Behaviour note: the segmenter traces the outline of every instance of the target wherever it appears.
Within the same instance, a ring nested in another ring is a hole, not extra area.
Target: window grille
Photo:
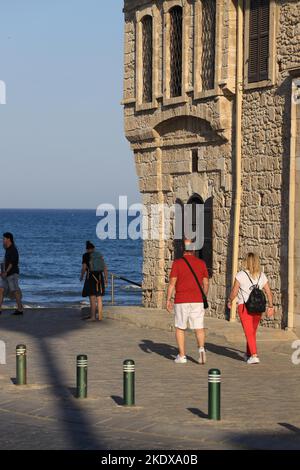
[[[202,90],[210,90],[214,89],[215,73],[215,59],[216,25],[216,0],[202,0],[202,46],[201,69],[201,74]]]
[[[153,36],[153,22],[152,17],[147,15],[142,21],[142,40],[143,74],[143,103],[151,103],[153,99]]]
[[[181,7],[177,6],[170,10],[170,97],[178,97],[182,95],[182,73],[183,31],[183,11]]]

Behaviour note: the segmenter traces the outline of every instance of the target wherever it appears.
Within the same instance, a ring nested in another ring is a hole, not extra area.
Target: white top
[[[260,289],[264,288],[268,281],[268,280],[266,276],[262,271],[261,275],[254,278],[250,275],[249,271],[241,271],[237,273],[236,278],[240,285],[240,288],[238,294],[238,305],[246,303],[249,298],[251,292],[251,288],[253,284],[257,284],[258,283]],[[250,277],[252,281],[252,284],[246,273],[247,272]],[[258,282],[259,279],[259,284]]]

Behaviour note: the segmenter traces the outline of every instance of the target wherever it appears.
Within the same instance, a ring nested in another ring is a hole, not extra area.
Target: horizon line
[[[98,209],[96,208],[41,208],[26,208],[18,207],[6,208],[0,207],[0,210],[40,210],[86,210],[95,211]],[[125,210],[123,209],[116,208],[116,210],[120,211],[121,210]]]
[[[52,207],[54,208],[38,207],[30,207],[26,208],[22,207],[11,207],[7,208],[3,207],[0,207],[0,210],[97,210],[93,208],[67,208],[69,207],[63,208],[58,208]]]

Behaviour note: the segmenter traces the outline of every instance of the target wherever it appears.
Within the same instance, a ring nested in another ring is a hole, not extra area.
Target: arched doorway
[[[201,196],[197,194],[195,194],[188,200],[187,205],[189,208],[189,210],[186,215],[188,225],[190,225],[189,229],[193,232],[192,233],[196,234],[196,237],[201,237],[201,230],[204,230],[203,229],[201,225],[203,222],[202,217],[199,217],[200,213],[198,212],[197,211],[199,205],[203,205],[205,203],[204,202]],[[203,255],[203,248],[195,251],[196,255],[196,256],[202,259]]]
[[[196,251],[196,256],[205,261],[207,266],[210,278],[212,277],[213,271],[213,198],[211,197],[204,202],[202,198],[199,194],[195,194],[189,199],[187,204],[191,206],[189,214],[191,214],[191,228],[194,233],[200,233],[201,228],[200,225],[201,221],[197,220],[197,205],[201,204],[204,205],[204,244],[202,249]],[[182,237],[184,235],[184,205],[181,200],[176,200],[175,221],[175,236],[181,228]],[[182,257],[184,245],[182,239],[174,238],[174,258],[177,259]]]

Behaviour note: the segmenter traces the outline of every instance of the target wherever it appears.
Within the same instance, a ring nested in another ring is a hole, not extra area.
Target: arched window
[[[183,9],[179,6],[174,6],[170,11],[170,97],[178,97],[182,95],[182,68],[183,46]]]
[[[201,67],[201,75],[202,89],[203,91],[210,90],[214,89],[215,73],[215,53],[216,31],[216,0],[201,0],[202,6],[202,38],[201,42],[202,44]]]
[[[142,77],[143,83],[143,102],[146,103],[152,102],[153,98],[153,20],[151,16],[147,15],[142,20],[142,57],[143,73]]]

